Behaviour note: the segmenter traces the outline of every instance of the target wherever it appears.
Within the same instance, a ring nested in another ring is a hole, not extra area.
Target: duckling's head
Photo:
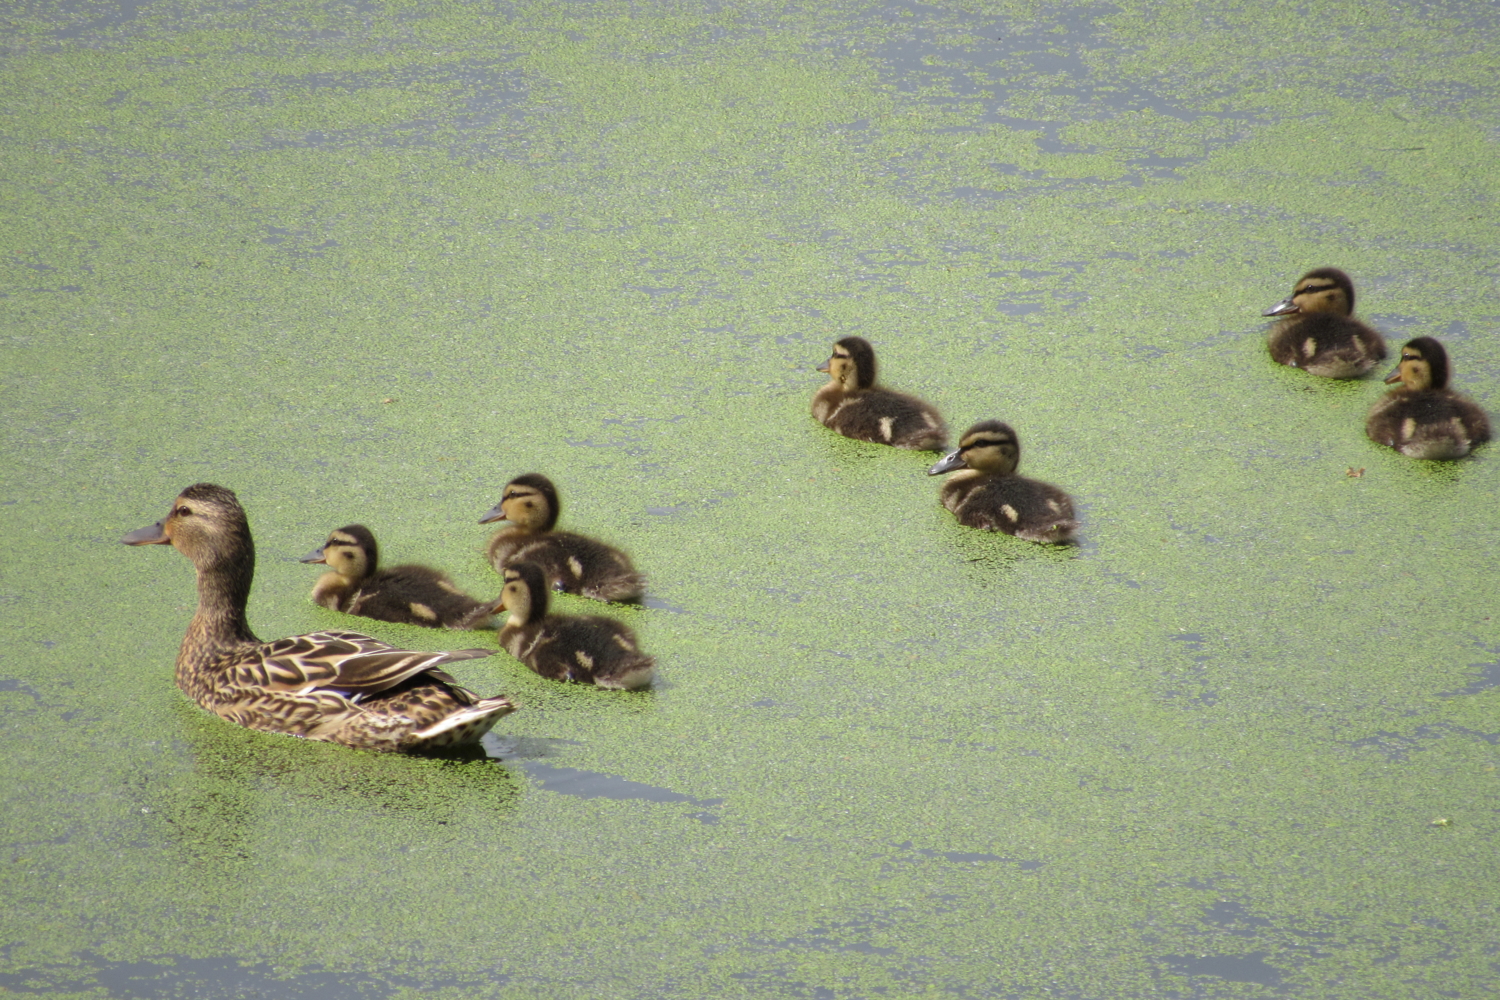
[[[1018,465],[1020,454],[1018,438],[1010,426],[998,420],[987,420],[974,425],[964,433],[957,448],[928,470],[928,475],[938,475],[966,467],[987,474],[1012,474]]]
[[[1402,347],[1399,365],[1384,379],[1386,383],[1402,382],[1408,389],[1419,391],[1426,390],[1441,390],[1447,387],[1450,374],[1445,348],[1436,339],[1424,336],[1409,341]]]
[[[236,564],[248,566],[253,570],[254,546],[245,512],[232,491],[214,484],[200,483],[186,488],[175,500],[167,516],[153,525],[133,531],[122,538],[123,543],[130,545],[170,544],[186,556],[201,570]]]
[[[539,620],[545,616],[548,608],[549,594],[544,573],[535,563],[519,562],[506,567],[503,575],[504,583],[500,597],[492,611],[497,615],[503,610],[510,612],[510,624],[519,625]]]
[[[547,531],[553,528],[561,511],[557,492],[551,481],[544,475],[532,473],[517,477],[509,482],[504,489],[501,501],[481,518],[479,523],[484,524],[507,519],[519,527],[535,531]]]
[[[1336,268],[1320,268],[1307,273],[1298,280],[1291,295],[1264,312],[1264,317],[1298,313],[1329,313],[1346,317],[1354,312],[1355,296],[1353,283],[1346,273]]]
[[[304,563],[325,563],[336,573],[351,580],[361,580],[376,572],[379,560],[378,545],[372,532],[364,526],[356,524],[343,527],[332,532],[322,547],[303,557],[300,561]]]
[[[875,352],[869,342],[859,337],[846,337],[835,343],[831,357],[816,370],[829,373],[831,383],[836,383],[846,391],[871,388],[875,383],[877,375]]]

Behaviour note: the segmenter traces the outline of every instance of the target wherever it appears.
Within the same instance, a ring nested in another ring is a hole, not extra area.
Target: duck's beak
[[[938,475],[953,471],[967,466],[966,462],[961,455],[961,449],[956,449],[929,468],[928,475]]]
[[[1294,301],[1293,297],[1288,297],[1264,311],[1262,315],[1267,317],[1300,312],[1300,308]]]
[[[152,525],[134,530],[125,535],[120,541],[124,544],[135,546],[157,544],[170,544],[170,539],[165,532],[164,527],[165,521],[163,520]]]
[[[325,554],[326,545],[321,547],[302,557],[299,562],[312,564],[321,563],[326,563],[326,559]]]
[[[816,371],[824,373],[829,373],[832,357],[817,366]]]
[[[1398,383],[1403,381],[1400,365],[1399,363],[1383,380],[1384,383],[1389,384]]]
[[[481,518],[478,523],[483,524],[491,523],[507,519],[501,505],[497,504],[484,514]]]

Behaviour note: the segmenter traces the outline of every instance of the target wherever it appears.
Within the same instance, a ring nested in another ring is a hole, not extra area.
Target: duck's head
[[[481,518],[479,524],[508,520],[519,527],[536,531],[548,531],[554,526],[560,513],[560,504],[557,492],[551,481],[544,475],[533,473],[516,477],[505,486],[501,501]]]
[[[154,524],[128,533],[120,540],[127,545],[170,544],[185,555],[200,569],[212,568],[226,563],[245,562],[253,566],[254,546],[245,513],[233,491],[213,484],[199,483],[186,488],[174,501],[167,516]]]
[[[1020,449],[1017,436],[1010,426],[998,420],[987,420],[975,424],[964,433],[957,448],[927,470],[929,475],[938,475],[967,467],[983,473],[1012,474],[1019,463]]]
[[[1386,383],[1402,382],[1410,390],[1441,390],[1447,388],[1450,372],[1445,349],[1436,339],[1424,336],[1411,340],[1403,346],[1397,367],[1384,379]]]
[[[871,388],[876,382],[877,370],[875,353],[868,341],[859,337],[846,337],[835,342],[830,358],[816,369],[829,374],[830,382],[838,384],[846,391]]]
[[[301,558],[302,563],[324,563],[340,575],[352,580],[362,580],[377,571],[379,558],[378,545],[372,532],[366,526],[354,524],[333,531],[321,547]]]
[[[1320,268],[1307,273],[1298,280],[1291,295],[1264,312],[1263,316],[1275,316],[1298,313],[1329,313],[1347,317],[1354,312],[1355,296],[1353,283],[1346,273],[1336,268]]]
[[[527,562],[518,562],[506,567],[503,575],[504,583],[500,597],[492,609],[493,614],[498,615],[503,611],[509,611],[511,624],[524,624],[538,620],[545,616],[548,608],[549,594],[544,573],[537,565]]]

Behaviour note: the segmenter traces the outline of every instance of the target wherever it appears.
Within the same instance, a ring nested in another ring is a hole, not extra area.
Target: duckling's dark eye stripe
[[[1299,295],[1336,289],[1340,286],[1333,284],[1328,285],[1306,286],[1298,290],[1295,294]]]

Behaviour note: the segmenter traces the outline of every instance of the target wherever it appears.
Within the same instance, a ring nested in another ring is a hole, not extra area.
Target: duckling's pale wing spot
[[[582,650],[575,651],[575,657],[578,663],[585,669],[592,669],[594,662],[592,657]]]
[[[1313,357],[1316,353],[1317,349],[1317,344],[1314,338],[1309,337],[1305,342],[1303,347],[1305,355],[1309,358]]]
[[[628,651],[634,652],[636,648],[625,636],[616,634],[613,638],[616,644]]]
[[[461,595],[463,592],[449,581],[440,579],[436,582],[440,589],[452,594]]]
[[[1001,505],[1001,513],[1011,522],[1015,522],[1019,520],[1017,511],[1009,503]]]
[[[583,574],[583,566],[580,560],[575,556],[568,557],[568,565],[575,577],[581,578]]]
[[[436,621],[438,616],[432,608],[425,604],[413,601],[409,606],[412,613],[418,617],[428,621]]]
[[[887,416],[879,419],[879,423],[882,435],[887,442],[892,441],[892,430],[894,419],[893,417]]]
[[[1402,422],[1401,439],[1409,439],[1414,436],[1416,428],[1416,422],[1414,417],[1408,417]]]

